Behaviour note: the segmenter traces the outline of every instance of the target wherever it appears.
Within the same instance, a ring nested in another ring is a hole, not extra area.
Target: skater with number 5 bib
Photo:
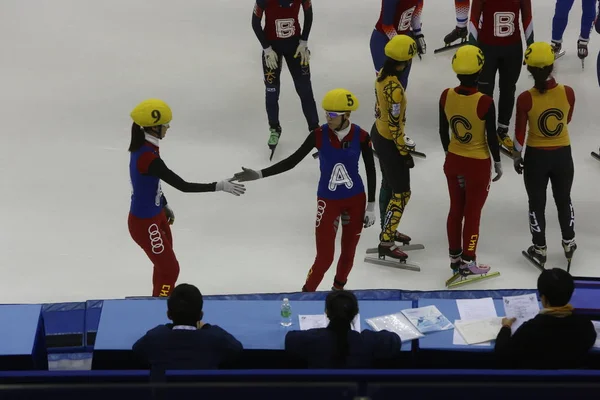
[[[258,171],[245,168],[234,176],[234,180],[241,182],[250,181],[277,175],[290,170],[302,161],[314,148],[318,149],[321,174],[317,190],[316,241],[316,257],[301,291],[314,293],[333,261],[335,250],[335,239],[339,223],[342,225],[341,251],[333,286],[334,291],[344,289],[354,261],[355,253],[362,229],[373,225],[375,221],[375,197],[376,173],[369,134],[349,120],[351,112],[358,109],[359,103],[356,97],[346,89],[334,89],[325,95],[322,105],[325,110],[327,123],[312,131],[298,150],[287,158],[270,167]],[[362,153],[367,177],[368,197],[366,196],[362,179],[359,173],[359,160]]]

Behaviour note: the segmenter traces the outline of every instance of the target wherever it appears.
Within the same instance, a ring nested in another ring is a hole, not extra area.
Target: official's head
[[[358,302],[354,294],[351,292],[343,290],[333,291],[329,293],[326,299],[326,312],[331,324],[347,327],[348,331],[350,328],[350,324],[359,312]]]
[[[203,314],[203,298],[201,293],[198,288],[193,285],[187,284],[181,284],[175,287],[167,301],[168,310],[167,313],[168,318],[173,321],[174,325],[178,325],[197,326],[197,323],[202,320]]]
[[[560,307],[568,304],[574,291],[574,281],[571,275],[563,269],[553,268],[554,269],[544,270],[539,277],[537,283],[537,288],[544,307]]]
[[[457,50],[452,60],[452,67],[462,85],[467,86],[476,86],[485,61],[484,55],[482,51],[479,47],[471,45],[465,45]]]
[[[346,128],[349,123],[349,118],[352,111],[356,111],[359,107],[359,102],[352,92],[342,88],[330,90],[324,97],[322,103],[322,107],[326,113],[326,118],[329,129],[337,131]]]

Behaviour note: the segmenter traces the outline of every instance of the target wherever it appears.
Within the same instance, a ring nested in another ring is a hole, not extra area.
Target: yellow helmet
[[[329,91],[324,97],[322,103],[322,108],[327,111],[353,111],[357,110],[359,106],[359,102],[357,98],[349,91],[345,89],[340,88]]]
[[[396,35],[386,44],[385,49],[385,55],[390,58],[397,61],[406,61],[410,60],[417,55],[417,47],[416,43],[412,37],[405,35]]]
[[[150,127],[162,125],[169,123],[172,119],[172,112],[169,106],[163,101],[159,99],[147,99],[137,105],[130,114],[131,117],[136,124],[142,127]]]
[[[553,64],[555,60],[555,56],[554,51],[551,45],[545,42],[533,42],[527,49],[525,55],[525,62],[528,66],[541,68],[549,66]]]
[[[471,75],[479,72],[483,67],[485,59],[483,52],[479,47],[472,45],[466,45],[459,48],[452,59],[452,68],[457,75]]]

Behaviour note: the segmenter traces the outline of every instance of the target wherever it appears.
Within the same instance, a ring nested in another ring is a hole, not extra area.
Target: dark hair
[[[336,340],[336,344],[333,356],[333,367],[343,367],[346,363],[346,359],[349,353],[348,334],[351,329],[351,322],[359,312],[357,299],[352,292],[341,290],[331,292],[326,299],[326,311],[330,322],[327,328],[335,333]]]
[[[462,74],[458,74],[457,77],[459,80],[462,86],[471,87],[477,87],[480,74],[480,72],[475,73],[467,75]]]
[[[202,307],[203,309],[203,298],[201,293],[198,288],[193,285],[187,284],[180,284],[174,288],[167,302],[169,318],[173,321],[174,325],[181,325],[196,326],[197,322],[201,320],[203,316]]]
[[[554,66],[552,63],[551,65],[541,68],[528,66],[528,70],[532,75],[535,82],[534,86],[539,92],[543,94],[547,91],[547,82],[548,78],[553,71]]]
[[[539,277],[537,283],[537,288],[540,296],[544,295],[549,305],[553,307],[560,307],[568,304],[574,291],[574,281],[570,273],[564,270],[556,268],[544,270]]]
[[[399,71],[396,68],[401,65],[406,65],[409,63],[405,61],[397,61],[388,57],[385,61],[382,68],[381,72],[377,79],[377,82],[381,82],[385,79],[390,76],[398,76]]]
[[[128,151],[133,152],[138,150],[142,147],[145,142],[145,134],[143,128],[134,122],[131,128],[131,140]]]

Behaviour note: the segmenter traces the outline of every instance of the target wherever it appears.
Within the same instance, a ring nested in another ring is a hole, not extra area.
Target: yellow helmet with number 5
[[[170,107],[163,101],[159,99],[147,99],[137,105],[130,114],[131,117],[136,124],[142,127],[150,127],[168,124],[172,119],[172,112]]]
[[[386,44],[385,49],[385,55],[390,58],[397,61],[408,61],[417,55],[417,47],[416,43],[413,38],[407,35],[396,35]]]
[[[555,58],[554,50],[550,44],[545,42],[533,42],[527,49],[525,53],[525,62],[528,66],[540,68],[543,68],[554,64]]]
[[[339,112],[354,111],[359,108],[359,103],[358,99],[354,95],[354,94],[345,89],[339,88],[329,91],[324,97],[322,103],[322,108],[327,111],[341,111]]]
[[[459,48],[452,59],[452,68],[457,75],[472,75],[480,72],[483,67],[485,60],[484,54],[479,47],[471,45],[466,45]]]

